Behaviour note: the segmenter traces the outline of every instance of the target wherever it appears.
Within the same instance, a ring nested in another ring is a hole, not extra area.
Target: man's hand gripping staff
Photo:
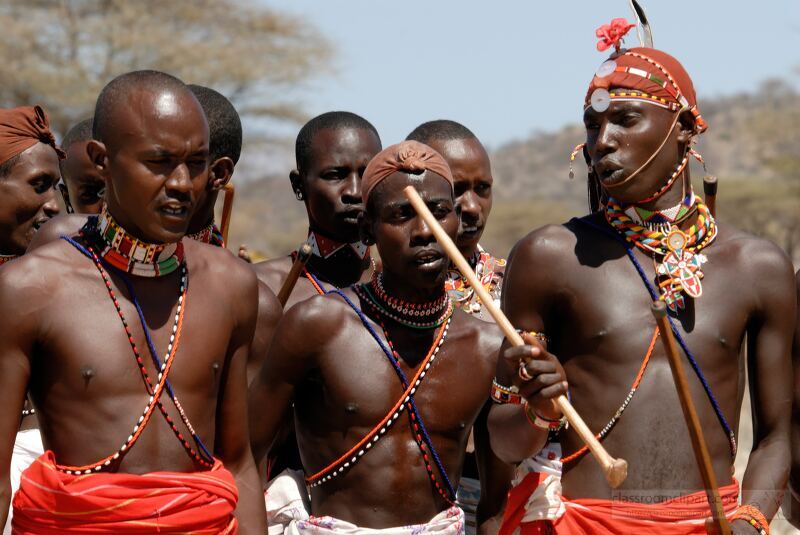
[[[508,319],[496,305],[480,283],[466,260],[429,210],[413,186],[408,186],[404,191],[412,206],[428,226],[453,263],[469,283],[510,343],[515,346],[514,353],[508,353],[509,356],[515,356],[525,363],[519,367],[520,377],[530,376],[532,380],[522,387],[520,394],[540,398],[531,409],[542,410],[541,415],[546,417],[554,412],[554,408],[538,407],[542,403],[541,399],[564,387],[560,380],[554,384],[549,384],[552,374],[558,374],[559,378],[564,378],[563,371],[555,358],[544,350],[541,346],[525,347],[525,340],[514,328]],[[627,462],[622,459],[615,459],[608,453],[588,427],[562,392],[554,401],[558,407],[599,463],[611,488],[617,488],[627,477]],[[548,382],[546,387],[543,382]]]

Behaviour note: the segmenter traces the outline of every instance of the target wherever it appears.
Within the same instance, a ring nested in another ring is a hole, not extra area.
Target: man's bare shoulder
[[[259,280],[265,284],[274,292],[278,292],[280,288],[287,276],[291,268],[292,262],[291,257],[287,255],[273,259],[253,264],[252,268]]]
[[[792,262],[784,250],[771,241],[727,225],[720,228],[716,243],[712,243],[710,247],[705,251],[712,263],[717,255],[721,261],[720,268],[732,270],[749,283],[760,287],[760,283],[770,286],[778,284],[787,285],[786,291],[791,289],[791,281],[794,277],[794,270]]]
[[[551,266],[556,262],[568,261],[576,258],[575,250],[578,239],[578,234],[581,230],[578,225],[571,222],[564,224],[551,224],[535,229],[518,241],[509,255],[509,262],[523,262],[527,265],[544,265]]]
[[[463,340],[470,347],[476,349],[475,354],[478,358],[489,361],[493,370],[496,363],[497,352],[502,342],[504,337],[501,330],[495,323],[483,321],[468,314],[459,309],[456,309],[453,317],[453,325],[451,326],[453,338]]]
[[[28,253],[54,241],[58,240],[63,236],[76,236],[87,220],[89,216],[84,214],[63,214],[55,217],[46,222],[36,233],[31,243],[28,248]]]
[[[50,296],[58,287],[68,287],[68,280],[75,270],[82,268],[77,262],[85,261],[87,266],[91,266],[91,260],[87,259],[71,245],[63,240],[58,239],[45,244],[33,251],[4,265],[0,270],[0,288],[3,298],[18,296],[27,300],[35,299],[39,296],[45,297]]]
[[[316,295],[297,303],[284,312],[277,329],[273,344],[283,346],[285,350],[292,354],[317,354],[338,336],[348,336],[350,323],[356,316],[351,308],[337,295]]]
[[[226,249],[192,240],[187,239],[183,241],[187,259],[189,263],[189,270],[197,276],[202,276],[218,282],[217,287],[221,288],[227,293],[238,295],[242,292],[253,294],[258,292],[258,280],[248,264]]]

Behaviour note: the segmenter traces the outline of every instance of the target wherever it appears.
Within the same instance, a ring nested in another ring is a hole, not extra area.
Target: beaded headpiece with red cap
[[[690,77],[678,60],[663,51],[647,47],[624,49],[621,46],[623,38],[636,25],[628,23],[624,18],[617,18],[596,30],[598,51],[605,51],[613,46],[615,51],[597,70],[589,86],[585,100],[585,106],[600,112],[607,110],[611,100],[637,100],[647,102],[677,112],[688,110],[694,115],[695,133],[699,134],[705,131],[708,126],[698,110],[695,91]]]

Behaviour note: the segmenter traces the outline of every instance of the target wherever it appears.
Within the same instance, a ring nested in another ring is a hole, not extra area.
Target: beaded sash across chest
[[[214,463],[213,457],[194,430],[168,379],[180,341],[187,300],[188,284],[188,270],[185,263],[181,263],[180,292],[168,346],[162,363],[155,347],[143,312],[130,281],[122,273],[118,273],[125,283],[138,314],[148,345],[149,351],[157,372],[157,382],[153,384],[126,318],[123,313],[109,276],[104,266],[104,260],[97,253],[92,244],[100,238],[96,223],[90,219],[80,233],[81,238],[87,245],[83,245],[77,241],[67,237],[63,238],[93,261],[103,280],[108,293],[122,324],[144,383],[146,392],[149,398],[131,433],[116,452],[94,463],[78,466],[57,464],[55,468],[68,474],[87,474],[111,469],[133,447],[148,423],[157,407],[189,456],[200,466],[210,470]],[[161,400],[164,390],[172,400],[197,449],[197,451],[183,435],[168,413]]]
[[[152,244],[141,241],[127,233],[114,219],[104,205],[99,216],[90,216],[89,221],[99,234],[102,239],[96,241],[98,256],[112,266],[124,272],[145,277],[156,277],[169,274],[177,270],[184,258],[183,242],[164,244]]]
[[[659,280],[658,284],[662,299],[673,313],[685,307],[684,294],[695,299],[701,297],[702,293],[703,264],[708,260],[699,252],[715,239],[717,232],[716,224],[707,207],[701,200],[693,196],[694,204],[681,210],[680,204],[675,214],[690,215],[696,208],[697,218],[694,224],[684,233],[677,225],[680,219],[666,222],[669,230],[661,225],[651,226],[634,220],[622,205],[612,198],[608,200],[605,213],[606,220],[616,230],[625,236],[627,240],[653,258]],[[669,216],[653,213],[652,217],[660,220],[668,220]]]

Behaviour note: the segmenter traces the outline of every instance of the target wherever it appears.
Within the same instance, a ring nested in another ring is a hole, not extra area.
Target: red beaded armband
[[[516,386],[509,386],[511,387],[503,386],[494,379],[491,390],[491,398],[495,403],[502,404],[522,404],[523,401]]]
[[[757,530],[760,535],[769,535],[769,523],[763,513],[757,508],[751,505],[744,505],[737,508],[730,519],[731,521],[738,520],[744,520],[746,521]]]
[[[566,417],[562,417],[559,419],[553,420],[542,417],[536,414],[532,409],[529,404],[525,403],[525,413],[530,423],[534,426],[538,428],[550,431],[560,431],[567,423]]]

